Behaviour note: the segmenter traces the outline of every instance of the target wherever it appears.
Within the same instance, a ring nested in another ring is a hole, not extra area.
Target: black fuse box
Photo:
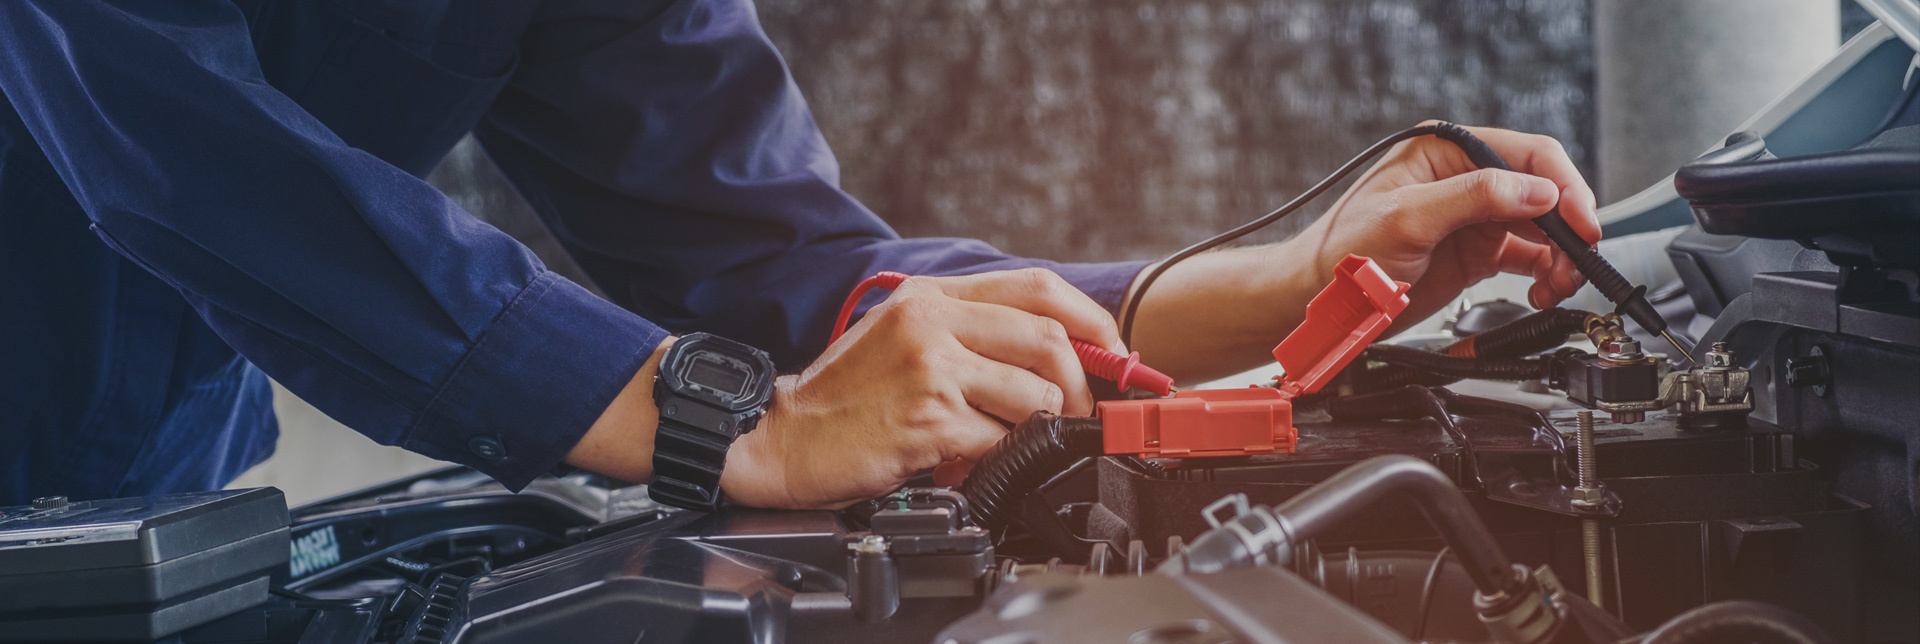
[[[46,641],[153,640],[266,601],[270,572],[289,561],[288,514],[283,493],[273,488],[252,489],[71,502],[59,497],[40,499],[30,506],[0,507],[0,641]]]

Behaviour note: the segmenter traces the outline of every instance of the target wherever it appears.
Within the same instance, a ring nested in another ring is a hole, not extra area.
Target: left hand
[[[1288,244],[1296,253],[1305,251],[1323,272],[1319,284],[1331,280],[1330,268],[1348,253],[1374,258],[1393,278],[1413,284],[1411,307],[1398,318],[1407,324],[1423,319],[1458,297],[1464,288],[1503,271],[1534,277],[1527,299],[1534,308],[1548,308],[1573,295],[1585,283],[1566,255],[1553,246],[1530,220],[1557,206],[1562,216],[1590,244],[1600,239],[1594,195],[1558,141],[1549,137],[1496,129],[1468,127],[1505,159],[1517,172],[1476,168],[1457,146],[1429,135],[1396,144],[1323,216]]]

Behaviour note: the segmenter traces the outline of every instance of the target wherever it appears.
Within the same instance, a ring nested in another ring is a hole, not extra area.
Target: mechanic
[[[268,377],[373,440],[474,467],[515,490],[564,463],[632,481],[649,481],[660,409],[653,400],[654,373],[678,333],[705,331],[765,349],[781,370],[763,421],[726,450],[718,487],[735,503],[780,508],[839,507],[883,493],[945,460],[980,456],[1015,421],[1038,409],[1088,415],[1093,400],[1068,338],[1124,352],[1113,319],[1146,263],[1066,264],[1008,256],[971,239],[903,239],[838,186],[838,166],[749,0],[377,0],[283,1],[7,0],[0,11],[0,222],[3,469],[0,506],[51,494],[95,498],[218,488],[270,454],[277,436]],[[1438,310],[1467,286],[1503,270],[1533,277],[1532,304],[1546,307],[1574,293],[1582,279],[1527,221],[1557,205],[1589,242],[1598,238],[1593,195],[1559,144],[1543,136],[1475,129],[1520,171],[1474,170],[1454,146],[1422,137],[1394,148],[1306,231],[1283,243],[1209,253],[1172,268],[1142,305],[1133,345],[1152,364],[1189,383],[1262,365],[1345,253],[1369,256],[1414,288],[1410,322]],[[470,131],[611,302],[547,270],[523,245],[467,213],[421,179]],[[836,309],[852,285],[882,269],[916,275],[831,346],[825,346]]]

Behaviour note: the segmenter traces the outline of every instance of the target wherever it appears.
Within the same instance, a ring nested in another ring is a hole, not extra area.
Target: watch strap
[[[719,483],[730,443],[710,432],[671,421],[662,421],[656,430],[653,461],[654,479],[648,489],[649,497],[660,503],[682,508],[710,511],[717,510],[721,503]]]

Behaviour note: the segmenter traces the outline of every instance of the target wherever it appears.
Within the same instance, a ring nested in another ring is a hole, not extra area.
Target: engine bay
[[[1009,440],[959,488],[917,485],[843,511],[680,511],[651,502],[644,488],[581,472],[542,479],[518,494],[465,467],[441,470],[293,509],[288,518],[289,561],[263,570],[265,600],[168,636],[176,642],[385,643],[556,641],[841,642],[1499,642],[1920,641],[1920,498],[1915,494],[1920,378],[1920,84],[1901,78],[1904,95],[1864,144],[1809,154],[1790,128],[1738,134],[1676,175],[1676,199],[1698,222],[1665,247],[1677,279],[1643,293],[1693,346],[1686,356],[1665,353],[1657,334],[1611,311],[1532,310],[1499,300],[1456,312],[1449,335],[1379,340],[1343,326],[1333,336],[1360,340],[1311,386],[1290,388],[1284,378],[1222,393],[1129,398],[1110,390],[1104,419],[1154,424],[1125,449],[1099,444],[1100,421],[1038,414],[1011,430],[1039,446],[1021,453]],[[1272,394],[1286,406],[1286,434],[1179,448],[1168,430],[1180,399],[1221,411]],[[1849,44],[1829,74],[1889,77],[1913,67],[1914,51],[1880,27]],[[1834,82],[1809,89],[1812,101],[1843,90]]]

